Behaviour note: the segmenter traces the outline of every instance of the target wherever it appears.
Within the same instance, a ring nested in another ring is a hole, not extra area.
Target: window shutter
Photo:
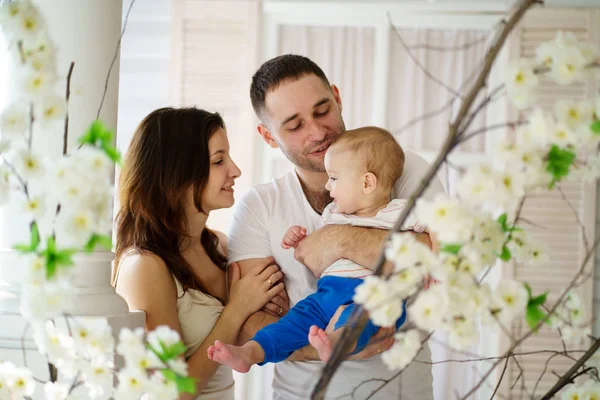
[[[173,32],[171,78],[172,99],[177,106],[195,106],[214,112],[218,112],[223,116],[227,129],[231,156],[243,172],[242,177],[236,181],[236,192],[242,194],[251,186],[254,166],[254,152],[255,119],[249,97],[249,89],[252,75],[258,66],[258,22],[260,14],[260,5],[258,0],[213,1],[175,0],[173,4]],[[209,226],[214,229],[227,231],[232,210],[219,210],[210,214]]]
[[[521,214],[526,228],[536,240],[548,245],[551,260],[544,265],[535,267],[516,264],[511,274],[517,279],[529,283],[535,295],[550,291],[549,301],[551,305],[578,271],[585,255],[583,236],[572,208],[576,210],[585,228],[585,233],[589,241],[593,241],[596,216],[596,184],[564,182],[559,185],[570,205],[564,200],[559,189],[528,196]],[[510,58],[535,57],[535,50],[541,43],[553,40],[558,30],[574,32],[580,41],[594,41],[599,44],[594,30],[600,20],[598,11],[587,9],[534,9],[529,12],[513,33],[511,39]],[[503,383],[504,394],[510,398],[519,398],[524,387],[524,397],[531,397],[535,388],[535,396],[541,396],[556,383],[557,379],[554,373],[560,375],[573,365],[573,360],[560,356],[555,357],[545,366],[550,353],[516,357],[525,374],[514,384],[522,371],[512,359]],[[584,100],[594,98],[599,89],[592,81],[563,87],[543,78],[539,90],[541,107],[553,112],[555,102],[560,99]],[[557,332],[544,325],[539,332],[524,342],[515,352],[522,353],[544,350],[563,351],[563,345]],[[589,317],[593,316],[593,278],[585,282],[574,291],[581,297]],[[512,327],[513,337],[518,338],[529,329],[525,322],[519,322]],[[583,349],[585,345],[567,345],[567,349]],[[586,271],[593,272],[593,257],[586,267]],[[546,371],[539,383],[538,379],[544,370]],[[510,110],[514,117],[516,111]]]

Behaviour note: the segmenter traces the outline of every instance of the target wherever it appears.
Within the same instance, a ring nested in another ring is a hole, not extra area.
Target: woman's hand
[[[285,315],[290,309],[290,305],[289,298],[285,289],[284,289],[270,300],[261,310],[264,311],[274,316],[280,317]]]
[[[259,310],[278,294],[284,290],[284,285],[282,281],[283,275],[278,266],[274,263],[274,259],[270,258],[254,267],[242,278],[240,276],[240,269],[237,263],[233,263],[229,266],[230,270],[230,295],[227,307],[233,309],[245,319],[255,312]]]

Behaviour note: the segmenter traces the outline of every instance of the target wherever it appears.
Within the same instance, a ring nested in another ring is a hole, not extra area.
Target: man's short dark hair
[[[318,65],[308,58],[300,55],[287,54],[273,58],[262,64],[253,77],[250,89],[250,95],[253,108],[257,116],[262,119],[265,106],[265,99],[268,92],[274,89],[286,80],[297,80],[307,75],[313,74],[320,78],[324,83],[326,87],[330,87],[330,83],[322,70]]]

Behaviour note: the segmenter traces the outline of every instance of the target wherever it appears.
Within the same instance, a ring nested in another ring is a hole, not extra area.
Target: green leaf
[[[110,144],[110,142],[102,142],[101,147],[107,156],[115,163],[120,165],[121,163],[121,156],[117,149]]]
[[[507,222],[507,213],[504,213],[498,217],[497,221],[500,225],[502,228],[503,232],[507,232],[508,231]]]
[[[149,349],[164,363],[166,363],[168,360],[162,352],[160,352],[148,343],[147,345],[148,349]]]
[[[524,286],[528,294],[528,299],[529,301],[532,297],[532,290],[529,284],[528,283],[524,283]]]
[[[546,301],[547,295],[548,295],[548,291],[547,291],[541,295],[538,296],[530,299],[528,303],[528,307],[531,306],[539,306],[543,305]]]
[[[460,244],[445,244],[441,249],[440,251],[442,252],[449,253],[455,255],[457,255],[462,247],[462,245]]]
[[[591,128],[592,132],[596,134],[600,134],[600,120],[598,120],[593,122],[590,128]]]
[[[53,258],[46,258],[46,277],[47,279],[51,279],[56,273],[57,269],[57,263],[55,259]]]
[[[168,360],[171,360],[176,358],[185,353],[186,349],[185,345],[181,341],[179,342],[174,344],[167,348],[166,349],[164,353]]]
[[[499,257],[504,261],[509,261],[512,257],[512,255],[510,251],[506,245],[504,247],[503,245],[502,251]]]
[[[528,306],[526,312],[526,321],[531,330],[537,331],[536,327],[539,323],[541,321],[545,318],[546,314],[545,312],[541,310],[539,306]]]
[[[55,255],[55,257],[57,264],[57,266],[61,267],[65,267],[72,266],[74,263],[72,259],[72,257],[76,252],[76,250],[68,249],[57,252]]]
[[[563,177],[568,175],[570,167],[573,163],[576,157],[575,153],[567,149],[560,149],[557,145],[553,145],[547,156],[547,163],[546,170],[554,177],[548,187],[552,189],[556,182],[560,181]]]
[[[179,393],[195,393],[196,389],[195,379],[190,377],[184,377],[177,374],[171,370],[167,369],[160,370],[163,374],[163,375],[167,380],[175,382]]]
[[[14,249],[24,253],[29,253],[34,252],[38,249],[40,242],[40,237],[38,227],[35,221],[30,224],[30,244],[26,245],[27,244],[18,244],[13,246]]]
[[[108,250],[112,250],[112,240],[111,236],[107,235],[92,234],[92,235],[88,241],[85,245],[83,249],[84,251],[89,253],[93,251],[99,245],[103,247]]]

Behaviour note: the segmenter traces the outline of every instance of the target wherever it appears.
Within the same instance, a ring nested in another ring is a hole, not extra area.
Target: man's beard
[[[310,159],[308,154],[303,154],[300,152],[292,151],[288,151],[282,144],[278,142],[279,147],[289,161],[291,161],[296,167],[313,172],[326,172],[323,158],[319,161]],[[322,140],[319,144],[313,146],[312,150],[314,151],[324,144],[332,141],[336,137],[340,135],[336,134],[328,134],[326,138]],[[342,119],[340,127],[340,134],[346,131],[345,125]]]

